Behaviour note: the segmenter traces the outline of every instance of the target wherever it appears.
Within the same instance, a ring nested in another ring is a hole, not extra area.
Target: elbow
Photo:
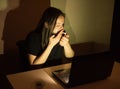
[[[41,65],[45,63],[44,61],[42,62],[41,62],[34,61],[29,64],[31,65]]]
[[[36,56],[32,55],[30,55],[28,56],[29,64],[32,65],[41,65],[45,63],[45,61],[39,60]]]
[[[36,65],[41,65],[45,63],[30,63],[31,66]]]

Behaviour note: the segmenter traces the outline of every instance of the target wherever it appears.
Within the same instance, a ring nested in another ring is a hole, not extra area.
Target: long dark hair
[[[43,49],[47,46],[49,41],[49,37],[51,36],[56,23],[57,18],[60,16],[66,17],[65,16],[65,15],[61,10],[54,7],[50,7],[46,9],[43,14],[42,17],[39,22],[37,27],[35,31],[36,31],[42,35],[42,47]],[[48,26],[46,29],[45,25],[45,22],[47,22]]]

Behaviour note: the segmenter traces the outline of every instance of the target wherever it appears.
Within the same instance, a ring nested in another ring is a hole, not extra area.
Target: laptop
[[[90,54],[78,56],[73,57],[72,61],[71,68],[65,69],[61,69],[53,71],[52,73],[57,80],[61,83],[68,87],[69,87],[85,84],[92,82],[95,82],[96,81],[105,79],[111,75],[112,70],[114,63],[114,59],[111,52],[109,51],[105,51],[107,52],[102,52],[98,53]]]

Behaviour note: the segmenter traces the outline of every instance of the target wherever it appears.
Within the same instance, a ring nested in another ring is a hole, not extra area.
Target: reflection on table
[[[60,85],[55,82],[43,69],[36,69],[38,70],[34,70],[25,72],[19,73],[8,75],[7,76],[7,77],[11,83],[14,89],[63,89]]]

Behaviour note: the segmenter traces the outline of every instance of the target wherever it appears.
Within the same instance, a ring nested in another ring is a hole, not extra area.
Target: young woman
[[[65,32],[64,28],[65,14],[60,10],[54,7],[50,7],[46,9],[41,18],[39,23],[38,24],[37,28],[33,31],[29,33],[26,39],[27,47],[27,53],[28,59],[30,63],[30,65],[36,65],[40,64],[49,65],[60,64],[62,58],[64,54],[66,56],[64,57],[70,58],[74,56],[74,52],[69,42],[69,35],[66,33]]]

